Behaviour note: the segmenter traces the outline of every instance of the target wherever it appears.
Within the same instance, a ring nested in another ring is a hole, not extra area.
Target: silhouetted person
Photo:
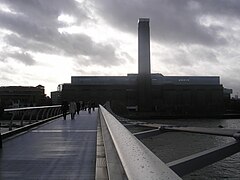
[[[84,101],[83,104],[83,108],[85,112],[87,108],[87,105]]]
[[[62,104],[61,108],[63,113],[63,117],[65,121],[66,119],[67,112],[69,108],[68,103],[67,101],[63,101]]]
[[[70,103],[69,107],[69,111],[71,114],[71,119],[73,120],[74,119],[77,108],[77,106],[75,102],[73,101],[71,102]]]
[[[95,102],[93,101],[91,102],[92,110],[95,111]]]
[[[79,116],[80,109],[81,107],[80,102],[78,102],[76,103],[77,109],[77,113]]]
[[[83,110],[83,101],[79,101],[80,103],[80,110]]]
[[[88,105],[88,113],[91,114],[91,102],[89,101],[87,105]]]

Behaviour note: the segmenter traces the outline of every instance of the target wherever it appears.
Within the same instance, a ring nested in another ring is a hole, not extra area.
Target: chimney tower
[[[151,74],[150,57],[150,33],[149,22],[149,18],[140,18],[138,22],[138,74],[145,75],[149,75]]]
[[[138,22],[138,111],[141,112],[149,112],[152,110],[151,85],[152,85],[151,80],[150,58],[150,33],[149,22],[149,18],[140,18]]]

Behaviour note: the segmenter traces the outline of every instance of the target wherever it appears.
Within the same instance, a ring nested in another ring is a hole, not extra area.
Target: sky
[[[56,91],[58,84],[70,83],[72,76],[80,76],[93,75],[110,76],[117,75],[125,76],[129,73],[137,73],[138,68],[137,63],[138,50],[137,25],[139,18],[150,18],[151,46],[151,73],[160,73],[167,76],[220,76],[220,82],[224,87],[233,89],[233,94],[240,94],[240,0],[234,0],[108,0],[0,0],[0,86],[36,86],[40,84],[44,86],[48,96],[51,91]]]

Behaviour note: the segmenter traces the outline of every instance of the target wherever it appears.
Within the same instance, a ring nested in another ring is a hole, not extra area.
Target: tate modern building
[[[116,106],[120,106],[132,111],[143,112],[154,112],[164,116],[173,115],[213,115],[222,114],[224,109],[224,89],[222,84],[220,84],[220,77],[216,76],[165,76],[159,73],[153,74],[151,73],[150,56],[150,37],[149,18],[140,18],[138,22],[138,74],[129,74],[126,76],[71,76],[71,83],[60,84],[58,87],[58,91],[52,93],[52,98],[55,97],[55,102],[59,103],[64,100],[71,101],[95,101],[96,104],[103,104],[108,101],[109,101]]]

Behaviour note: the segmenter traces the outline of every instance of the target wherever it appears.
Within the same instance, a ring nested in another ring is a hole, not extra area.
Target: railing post
[[[36,117],[36,121],[38,121],[39,115],[42,109],[39,109],[37,114]]]
[[[62,114],[62,112],[61,108],[59,108],[57,114],[57,115]]]
[[[57,114],[57,109],[59,108],[55,108],[53,111],[53,116],[56,116]]]
[[[49,118],[50,116],[51,108],[48,108],[47,111],[47,117],[45,118]]]
[[[27,113],[27,110],[25,111],[24,112],[21,119],[20,126],[24,126],[23,125],[24,118]]]
[[[29,124],[33,123],[32,122],[32,117],[35,111],[36,110],[31,110],[33,111],[30,111]]]
[[[49,113],[49,117],[53,117],[54,115],[54,110],[56,109],[52,108],[51,108]]]
[[[47,110],[47,109],[46,107],[43,111],[42,116],[42,118],[43,120],[45,116],[44,116]]]
[[[9,123],[9,131],[13,130],[12,129],[13,120],[15,116],[16,112],[13,112],[13,114]]]

